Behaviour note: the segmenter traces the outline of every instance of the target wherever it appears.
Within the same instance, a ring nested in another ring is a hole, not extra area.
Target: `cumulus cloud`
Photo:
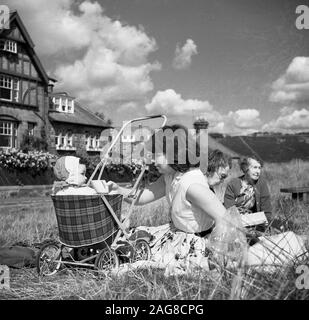
[[[258,110],[254,109],[240,109],[234,112],[230,111],[228,114],[228,118],[234,123],[236,127],[246,129],[253,128],[257,128],[260,126],[261,122],[260,117],[259,119],[260,114]]]
[[[72,0],[57,0],[53,1],[37,0],[29,0],[23,1],[11,0],[11,6],[18,10],[36,46],[37,54],[54,58],[57,62],[50,72],[58,81],[55,90],[67,91],[95,111],[99,111],[103,106],[112,105],[116,101],[124,107],[130,103],[143,100],[146,94],[153,89],[153,82],[149,74],[153,71],[160,70],[161,66],[158,62],[148,62],[148,55],[157,49],[156,41],[145,33],[142,28],[128,25],[108,17],[99,3],[87,1],[77,3]]]
[[[10,0],[10,7],[18,10],[25,25],[35,43],[36,49],[41,54],[46,54],[50,55],[65,51],[68,49],[81,49],[87,46],[91,41],[93,30],[93,26],[99,23],[100,17],[103,11],[98,3],[83,2],[79,7],[79,15],[73,13],[72,7],[74,0],[56,0],[52,1],[38,0],[27,0],[23,1],[17,0]]]
[[[191,39],[187,39],[186,42],[183,47],[180,48],[178,43],[175,52],[175,56],[173,62],[173,67],[176,69],[184,69],[188,68],[191,64],[192,58],[192,56],[197,54],[197,47],[193,40]]]
[[[249,134],[255,132],[259,130],[261,126],[261,122],[260,115],[259,111],[255,109],[239,109],[235,111],[230,111],[228,114],[221,117],[222,120],[217,123],[213,128],[210,128],[212,132],[216,132],[221,133],[237,135],[238,134]]]
[[[305,108],[299,109],[289,107],[285,107],[280,110],[280,116],[276,119],[271,121],[263,126],[263,131],[273,131],[288,132],[305,131],[309,131],[309,110]]]
[[[169,89],[164,91],[158,91],[149,103],[145,105],[147,112],[156,112],[171,115],[186,117],[191,117],[193,113],[198,115],[197,119],[206,119],[209,123],[209,129],[211,132],[215,132],[231,134],[248,134],[259,130],[262,124],[259,111],[255,109],[240,109],[235,111],[231,111],[227,114],[223,114],[216,110],[215,110],[214,106],[207,101],[203,101],[194,99],[185,99],[179,94],[172,89]]]
[[[183,99],[181,95],[177,93],[172,89],[168,89],[164,91],[158,91],[152,99],[150,103],[146,104],[145,108],[149,112],[153,112],[153,111],[171,114],[172,115],[190,115],[194,112],[197,112],[208,118],[214,119],[216,115],[220,115],[216,112],[215,112],[212,105],[207,101],[203,101],[195,99]]]
[[[270,101],[280,103],[292,103],[296,104],[305,102],[309,102],[309,57],[295,57],[289,66],[284,74],[272,84],[272,91],[270,97]]]

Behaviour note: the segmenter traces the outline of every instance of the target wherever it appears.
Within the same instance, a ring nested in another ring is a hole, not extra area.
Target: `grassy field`
[[[38,277],[35,268],[11,269],[11,291],[0,291],[0,299],[164,299],[196,299],[309,299],[308,290],[298,290],[295,286],[296,273],[294,265],[278,270],[276,275],[270,275],[252,270],[244,270],[238,278],[235,272],[222,269],[218,272],[208,273],[198,270],[185,276],[173,276],[165,278],[162,270],[152,269],[130,272],[120,276],[110,274],[103,278],[98,278],[91,270],[75,269],[66,269],[62,270],[52,277],[44,278]],[[292,201],[289,195],[280,193],[280,187],[303,185],[309,186],[309,162],[296,161],[284,164],[266,164],[264,170],[268,180],[272,197],[273,215],[284,217],[295,223],[294,230],[297,234],[309,235],[309,205]],[[20,208],[0,209],[0,246],[7,246],[19,242],[29,246],[47,239],[57,239],[57,225],[52,205],[47,203],[45,207]],[[131,226],[145,225],[152,226],[163,224],[168,221],[168,210],[166,201],[163,199],[143,207],[136,207],[132,215]],[[127,211],[128,207],[124,202],[123,209]],[[243,290],[238,289],[243,286]]]

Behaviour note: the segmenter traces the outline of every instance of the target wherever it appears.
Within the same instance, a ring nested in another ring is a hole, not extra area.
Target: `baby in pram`
[[[52,193],[55,195],[93,195],[97,194],[96,190],[90,187],[85,185],[87,179],[85,175],[86,171],[86,167],[85,164],[80,163],[80,158],[72,156],[65,156],[61,157],[57,160],[53,169],[55,176],[59,181],[55,181],[53,185]]]

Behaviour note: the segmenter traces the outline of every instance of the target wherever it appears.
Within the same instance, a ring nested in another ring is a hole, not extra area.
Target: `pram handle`
[[[125,122],[120,130],[114,139],[106,152],[105,156],[103,157],[96,167],[94,171],[89,179],[87,183],[88,187],[93,179],[93,178],[100,167],[102,164],[102,169],[100,173],[100,178],[106,164],[107,158],[110,152],[123,132],[126,127],[131,123],[135,122],[148,120],[158,118],[163,118],[163,122],[161,126],[161,127],[165,126],[165,125],[167,121],[167,117],[164,115],[151,115],[153,116],[148,116],[144,117],[136,118]]]

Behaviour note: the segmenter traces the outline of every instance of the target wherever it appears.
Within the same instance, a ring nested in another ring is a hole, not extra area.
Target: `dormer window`
[[[17,53],[17,43],[15,41],[9,40],[2,40],[0,44],[0,46],[1,50],[6,51],[13,53]]]
[[[53,97],[53,101],[54,105],[56,111],[66,113],[74,113],[74,101],[72,98],[66,97]]]
[[[54,104],[55,110],[59,111],[60,107],[60,98],[56,97],[55,98],[54,96],[53,101]]]
[[[73,110],[73,100],[67,100],[67,109],[68,113],[74,113],[72,112]]]

